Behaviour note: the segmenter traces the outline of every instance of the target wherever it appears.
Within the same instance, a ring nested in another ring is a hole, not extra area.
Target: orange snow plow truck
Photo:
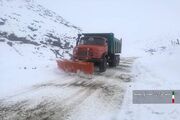
[[[98,66],[99,70],[99,72],[105,72],[106,70],[108,65],[112,67],[114,67],[118,65],[120,61],[120,56],[122,43],[122,39],[119,39],[121,40],[115,38],[113,33],[81,33],[83,34],[78,34],[76,45],[73,50],[73,55],[71,60],[57,60],[57,64],[59,68],[66,72],[71,72],[76,73],[79,71],[80,71],[86,74],[93,74],[94,70],[94,66]]]

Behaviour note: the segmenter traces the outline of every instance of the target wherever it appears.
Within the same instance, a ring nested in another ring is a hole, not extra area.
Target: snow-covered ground
[[[122,107],[118,115],[118,119],[127,120],[146,120],[144,119],[153,120],[179,120],[180,106],[179,104],[133,104],[132,101],[132,94],[133,90],[179,90],[180,86],[180,80],[179,82],[180,74],[179,75],[180,67],[180,45],[172,45],[162,52],[161,50],[153,55],[148,55],[138,58],[135,62],[132,70],[135,77],[134,78],[132,83],[128,83],[124,101],[122,105]]]
[[[164,90],[179,89],[180,67],[180,45],[178,44],[178,40],[174,40],[177,36],[160,38],[158,37],[154,39],[135,41],[133,44],[129,41],[124,42],[123,54],[120,65],[115,68],[109,68],[105,73],[93,75],[92,79],[88,79],[78,74],[71,74],[65,73],[57,69],[56,60],[63,57],[68,58],[70,57],[75,41],[77,33],[81,32],[80,28],[75,26],[67,21],[62,17],[58,15],[54,12],[34,3],[35,2],[24,0],[0,0],[0,74],[0,119],[6,119],[11,120],[18,119],[22,120],[26,119],[37,120],[35,119],[76,120],[138,120],[136,119],[144,120],[148,119],[155,120],[168,120],[170,119],[179,120],[178,114],[180,113],[179,104],[165,104],[161,105],[145,104],[138,105],[132,103],[132,90]]]
[[[22,69],[14,73],[27,73],[18,78],[12,82],[23,82],[21,83],[14,83],[15,86],[21,85],[24,87],[21,89],[3,89],[6,94],[2,97],[1,95],[0,106],[0,117],[3,119],[42,119],[67,120],[65,119],[74,120],[88,120],[92,119],[105,120],[109,120],[113,118],[117,113],[120,108],[123,101],[124,96],[125,88],[124,84],[132,81],[131,67],[133,62],[135,58],[123,58],[119,67],[115,68],[109,68],[106,73],[94,75],[92,79],[87,79],[80,75],[74,74],[68,74],[57,70],[56,65],[50,64],[52,69],[43,67],[39,69],[33,70],[27,68],[27,70]],[[28,83],[24,84],[28,80],[32,82],[28,86]],[[9,87],[13,86],[6,82],[5,82]],[[37,78],[34,76],[31,75],[37,75]],[[15,77],[18,75],[14,75]],[[38,72],[35,74],[33,73]],[[37,80],[38,82],[34,81]]]
[[[148,118],[152,120],[167,119],[173,119],[178,120],[179,109],[179,105],[168,104],[156,105],[149,104],[149,105],[144,104],[138,105],[132,103],[132,90],[156,90],[179,89],[180,80],[178,81],[180,65],[178,63],[180,59],[179,55],[180,49],[180,45],[178,45],[168,47],[165,51],[157,51],[152,56],[151,52],[143,56],[134,58],[122,58],[120,65],[116,68],[107,70],[107,72],[98,75],[94,75],[92,79],[83,78],[78,75],[65,73],[58,70],[54,60],[47,62],[46,60],[38,62],[41,59],[35,59],[30,62],[20,60],[12,63],[2,65],[1,70],[8,71],[8,73],[2,72],[1,78],[2,82],[1,87],[1,111],[4,111],[0,115],[8,119],[15,119],[19,118],[24,119],[38,119],[42,118],[53,119],[88,120],[90,119],[107,120],[115,119],[120,120],[134,120],[138,119],[143,120]],[[7,57],[7,54],[2,55],[6,58],[11,59],[21,57],[10,46],[1,46],[4,50],[8,48],[15,52],[13,55]]]

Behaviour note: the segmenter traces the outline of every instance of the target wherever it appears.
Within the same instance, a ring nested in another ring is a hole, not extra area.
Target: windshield
[[[104,45],[105,41],[104,43],[105,40],[102,38],[98,37],[82,37],[79,42],[80,45]]]

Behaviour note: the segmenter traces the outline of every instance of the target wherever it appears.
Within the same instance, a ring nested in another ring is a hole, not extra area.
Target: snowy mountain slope
[[[48,80],[58,76],[54,73],[54,69],[56,69],[56,58],[68,58],[71,56],[71,52],[76,40],[77,33],[81,32],[80,28],[75,26],[67,21],[62,17],[58,15],[54,12],[47,9],[42,6],[35,3],[31,1],[25,0],[0,0],[0,12],[1,10],[0,19],[0,71],[1,75],[0,78],[1,82],[0,87],[0,96],[7,95],[17,90],[38,82]]]
[[[49,56],[45,54],[44,48],[46,51],[50,51],[55,54],[55,57],[61,57],[65,56],[63,54],[69,55],[75,42],[75,38],[77,33],[81,30],[77,27],[73,25],[55,13],[43,7],[32,2],[30,2],[23,0],[1,0],[0,9],[1,13],[0,18],[0,38],[1,43],[6,42],[9,46],[22,48],[24,44],[31,46],[31,52],[36,53],[42,56],[42,54],[47,57]],[[18,50],[21,54],[26,56],[26,51],[22,50]]]

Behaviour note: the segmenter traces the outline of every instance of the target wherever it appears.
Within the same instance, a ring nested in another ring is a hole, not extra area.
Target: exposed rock
[[[4,25],[6,23],[7,19],[0,18],[0,25]]]

